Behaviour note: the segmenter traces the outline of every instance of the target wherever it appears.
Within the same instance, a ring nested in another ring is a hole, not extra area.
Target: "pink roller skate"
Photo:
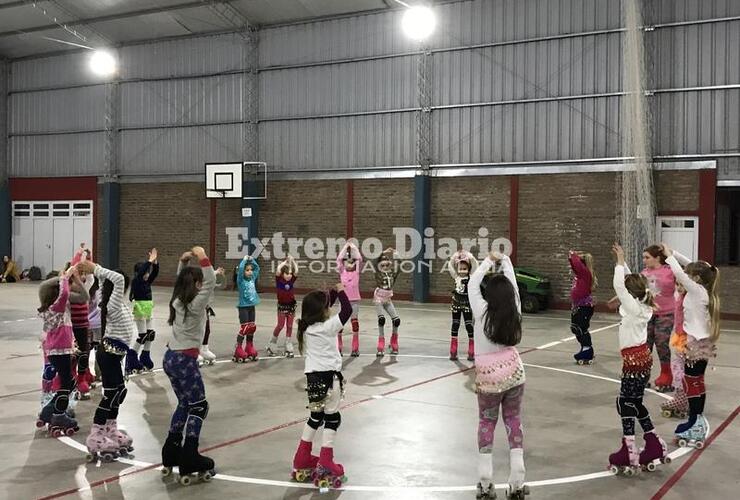
[[[667,456],[667,445],[653,430],[644,434],[645,443],[645,447],[640,451],[639,462],[643,470],[646,470],[651,472],[657,469],[656,461],[661,464],[667,464],[671,463],[671,458]]]
[[[360,353],[359,352],[359,335],[358,333],[354,333],[352,339],[352,345],[351,356],[354,357],[358,357]]]
[[[471,337],[469,340],[468,347],[468,351],[467,360],[470,361],[474,361],[475,357],[474,350],[474,341]]]
[[[661,404],[661,413],[664,418],[678,418],[683,419],[688,416],[689,409],[687,396],[682,389],[677,389],[673,398],[672,399]]]
[[[84,400],[90,400],[90,386],[88,381],[87,372],[77,373],[76,379],[77,389],[79,392],[79,399]]]
[[[242,345],[237,345],[235,349],[235,351],[232,358],[232,361],[238,363],[242,363],[246,361],[248,356]]]
[[[333,448],[322,447],[315,473],[314,481],[314,485],[322,489],[332,488],[336,489],[340,488],[347,479],[344,473],[343,465],[334,463],[333,456]]]
[[[624,436],[622,440],[622,447],[616,452],[609,456],[609,470],[616,475],[621,473],[627,476],[631,476],[637,474],[640,469],[639,457],[635,442],[635,436]]]
[[[451,340],[450,344],[450,348],[449,359],[453,361],[459,360],[458,359],[458,338],[456,337],[452,337]]]
[[[106,462],[110,462],[118,458],[118,451],[119,447],[117,443],[107,436],[105,425],[93,424],[91,431],[86,440],[86,444],[88,452],[85,460],[89,463],[99,460]]]
[[[377,348],[377,357],[383,357],[385,353],[385,340],[384,336],[380,336],[378,339]]]
[[[319,458],[311,454],[312,446],[311,442],[301,440],[293,460],[293,466],[291,474],[291,479],[297,482],[312,482],[315,478],[316,467],[318,463]]]
[[[248,341],[246,345],[246,350],[247,360],[252,361],[257,361],[259,356],[257,351],[254,346],[253,342]]]
[[[392,355],[397,355],[399,351],[398,342],[398,334],[394,332],[391,336],[390,346],[391,354]]]
[[[118,429],[116,419],[111,419],[106,421],[105,430],[106,436],[116,443],[117,446],[117,450],[121,456],[125,456],[131,453],[135,449],[132,445],[133,441],[131,437],[125,432]]]

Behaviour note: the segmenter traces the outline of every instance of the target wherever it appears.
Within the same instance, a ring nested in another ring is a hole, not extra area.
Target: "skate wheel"
[[[689,444],[688,443],[685,439],[682,438],[677,441],[679,447],[685,447]]]
[[[631,468],[625,468],[624,472],[625,476],[630,477],[634,475],[635,473],[635,471]]]
[[[670,464],[672,462],[672,458],[668,456],[666,456],[662,459],[662,463],[666,464]]]
[[[672,416],[672,412],[669,410],[663,410],[661,413],[664,418],[671,418]]]
[[[651,472],[655,471],[657,467],[655,463],[650,463],[646,465],[646,470],[650,472]]]
[[[696,449],[700,449],[704,448],[704,442],[702,441],[697,441],[694,446],[695,446]]]
[[[75,433],[77,431],[73,428],[69,428],[65,430],[64,433],[67,436],[73,436]]]
[[[62,433],[60,429],[53,429],[51,434],[53,438],[58,438],[62,436]]]
[[[609,467],[609,470],[612,474],[617,475],[619,472],[619,470],[617,466],[612,465],[612,466]]]
[[[166,467],[166,466],[162,468],[161,473],[163,477],[169,477],[172,473],[172,468],[170,467]]]
[[[43,428],[46,424],[45,422],[41,420],[37,420],[36,423],[36,428]]]
[[[211,481],[213,477],[210,471],[206,472],[201,476],[201,479],[205,482],[209,482]]]
[[[323,489],[328,488],[329,486],[329,481],[326,479],[322,479],[318,481],[318,486]]]
[[[113,454],[109,453],[104,453],[102,456],[104,462],[108,463],[112,462],[115,458],[115,457]]]
[[[333,482],[333,488],[337,489],[341,488],[342,484],[342,480],[340,478],[336,478]]]
[[[87,463],[92,463],[95,459],[96,458],[94,454],[90,453],[87,453],[85,459]]]
[[[188,486],[191,484],[192,480],[190,476],[186,475],[185,476],[181,476],[179,479],[180,484],[181,484],[184,486]]]

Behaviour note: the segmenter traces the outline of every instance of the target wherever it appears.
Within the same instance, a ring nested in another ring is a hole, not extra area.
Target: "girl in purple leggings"
[[[508,257],[493,251],[479,266],[470,279],[468,288],[469,300],[475,320],[474,326],[476,382],[479,411],[478,442],[479,448],[479,468],[478,499],[495,499],[492,454],[494,431],[499,415],[499,407],[503,408],[503,418],[508,437],[510,452],[510,467],[508,499],[523,499],[528,490],[524,485],[525,469],[523,459],[523,437],[521,419],[521,408],[524,389],[525,375],[521,359],[515,347],[521,340],[521,307],[513,265]],[[480,286],[483,278],[493,266],[496,261],[501,263],[503,274],[494,274],[488,281],[483,294]]]

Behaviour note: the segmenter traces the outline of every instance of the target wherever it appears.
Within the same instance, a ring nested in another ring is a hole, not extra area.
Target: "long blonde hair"
[[[591,291],[592,292],[596,289],[598,285],[598,281],[596,273],[594,267],[594,259],[592,254],[588,253],[582,253],[580,256],[588,269],[590,273],[592,278]]]
[[[719,269],[712,265],[704,261],[691,262],[686,266],[685,271],[689,276],[698,278],[698,283],[702,285],[707,291],[709,299],[708,309],[710,316],[710,324],[711,332],[710,339],[713,343],[717,342],[720,336],[720,305],[719,290],[720,276]]]

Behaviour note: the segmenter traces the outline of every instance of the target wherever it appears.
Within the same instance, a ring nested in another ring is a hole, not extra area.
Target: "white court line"
[[[342,491],[389,492],[442,492],[475,491],[477,486],[362,486],[346,485],[337,490]],[[312,484],[244,477],[222,474],[217,474],[214,479],[250,484],[298,489],[318,489]],[[558,485],[610,477],[614,475],[608,471],[602,471],[593,473],[528,482],[524,483],[531,487]],[[591,378],[620,384],[621,380],[606,377],[582,372],[526,363],[525,366]],[[118,458],[118,462],[140,468],[150,467],[155,464],[126,458]],[[68,437],[60,437],[59,440],[65,444],[87,454],[86,446]],[[675,450],[667,455],[673,460],[692,452],[694,448],[686,447]],[[651,390],[646,391],[668,400],[670,396]],[[506,489],[509,484],[496,484],[495,489]],[[431,357],[419,355],[403,355],[407,357]],[[232,362],[230,360],[220,360],[216,363]],[[81,491],[90,489],[85,486]],[[161,465],[155,470],[162,470]]]
[[[554,341],[537,347],[534,349],[541,350],[546,349],[550,347],[552,347],[556,345],[558,345],[563,342],[561,341]]]

